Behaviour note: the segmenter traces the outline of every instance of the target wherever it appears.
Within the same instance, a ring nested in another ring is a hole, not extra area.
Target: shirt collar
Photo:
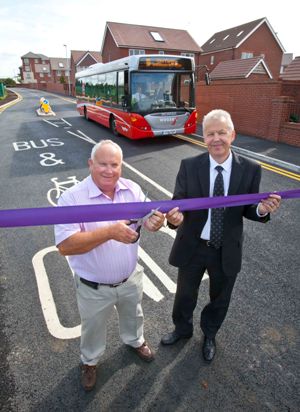
[[[213,171],[215,168],[215,167],[219,165],[223,167],[223,168],[226,172],[230,172],[232,165],[232,160],[233,156],[231,150],[230,153],[227,159],[221,164],[217,163],[212,157],[209,153],[210,163],[210,167]]]
[[[90,174],[87,179],[88,179],[88,190],[89,198],[93,198],[101,196],[105,196],[101,190],[95,183],[92,178]],[[128,189],[123,182],[119,179],[115,187],[115,191],[116,193],[120,191],[121,190],[126,190]]]

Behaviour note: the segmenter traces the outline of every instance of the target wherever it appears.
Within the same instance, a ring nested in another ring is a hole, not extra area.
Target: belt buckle
[[[207,240],[206,242],[206,246],[209,247],[213,246],[212,245],[210,240]]]
[[[109,286],[112,288],[114,288],[122,284],[124,282],[120,282],[118,283],[110,284]]]

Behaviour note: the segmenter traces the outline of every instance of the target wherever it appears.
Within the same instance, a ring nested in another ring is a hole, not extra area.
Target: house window
[[[37,65],[39,63],[39,59],[34,59],[34,61]]]
[[[145,54],[145,50],[137,49],[129,49],[129,56],[134,55]]]
[[[229,34],[227,35],[223,38],[223,42],[224,41],[229,37]]]
[[[44,76],[44,74],[42,73],[40,73],[40,78],[43,78]]]
[[[163,55],[164,53],[164,51],[163,50],[159,50],[158,53],[158,54]]]
[[[241,55],[241,59],[245,59],[254,57],[253,56],[253,53],[249,52],[242,52]]]
[[[30,71],[30,67],[26,66],[25,67],[25,71],[28,72]]]
[[[31,73],[26,73],[25,78],[28,80],[32,79],[31,78]]]
[[[61,62],[59,62],[58,65],[61,69],[62,68],[64,67],[64,64]]]
[[[181,55],[184,56],[190,57],[194,58],[194,53],[190,53],[182,52]]]
[[[209,44],[212,44],[215,40],[216,39],[212,39]]]
[[[210,65],[213,65],[214,63],[214,59],[215,61],[214,56],[213,54],[210,58]]]
[[[150,33],[154,40],[160,42],[164,42],[164,40],[161,36],[160,33],[156,32],[152,32],[152,30]]]
[[[244,30],[240,31],[237,35],[238,38],[244,31],[242,31]]]
[[[61,70],[57,70],[57,76],[61,76],[61,72],[62,74]]]
[[[24,58],[24,65],[29,65],[29,59],[28,58]]]

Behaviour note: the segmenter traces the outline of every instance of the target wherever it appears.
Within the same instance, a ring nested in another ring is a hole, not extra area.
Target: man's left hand
[[[264,215],[268,213],[272,213],[276,211],[279,208],[280,204],[281,196],[280,196],[276,194],[272,194],[266,199],[264,199],[259,203],[258,208],[258,212],[260,215]]]

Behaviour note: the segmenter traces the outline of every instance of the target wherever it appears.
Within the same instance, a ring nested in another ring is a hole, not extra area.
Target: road
[[[193,338],[172,347],[162,347],[159,342],[163,333],[172,330],[171,313],[176,285],[176,270],[167,263],[174,235],[172,231],[164,229],[155,234],[143,233],[140,246],[140,262],[145,268],[144,300],[145,336],[156,352],[156,361],[146,365],[119,341],[117,315],[112,316],[108,328],[107,349],[98,369],[98,382],[95,390],[87,395],[81,388],[78,374],[80,322],[76,304],[71,272],[66,259],[58,254],[54,245],[53,226],[1,229],[0,256],[0,385],[0,411],[210,411],[298,411],[300,402],[299,391],[299,245],[300,236],[299,200],[287,200],[269,224],[263,225],[245,221],[245,234],[243,267],[236,284],[229,313],[217,338],[217,356],[209,367],[201,358],[202,335],[199,326],[199,313],[208,298],[208,279],[203,280],[194,319],[195,331]],[[172,193],[180,159],[205,151],[204,147],[171,136],[153,140],[131,141],[123,137],[115,137],[108,129],[80,117],[69,99],[49,94],[45,94],[57,116],[44,118],[35,114],[41,95],[38,91],[19,89],[24,100],[0,114],[1,153],[0,174],[1,195],[0,209],[11,209],[55,206],[59,192],[87,175],[87,160],[94,143],[104,138],[112,139],[122,146],[124,154],[123,175],[140,184],[151,200],[169,199]],[[263,171],[261,191],[297,189],[300,179],[293,179],[284,173],[278,173],[271,169]]]

